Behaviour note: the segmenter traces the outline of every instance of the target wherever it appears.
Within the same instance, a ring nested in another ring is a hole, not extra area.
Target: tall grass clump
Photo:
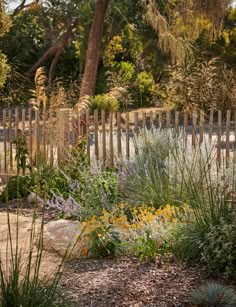
[[[174,148],[178,148],[182,141],[182,135],[177,136],[173,131],[169,130],[154,129],[152,132],[145,129],[140,131],[139,137],[134,137],[134,143],[135,153],[128,162],[122,160],[122,166],[123,170],[120,179],[119,189],[122,199],[132,204],[137,205],[145,203],[146,204],[153,205],[156,209],[167,204],[179,204],[180,194],[184,200],[182,185],[173,185],[179,180],[177,177],[177,169],[173,163],[171,154],[174,150]]]
[[[172,153],[173,158],[180,174],[184,188],[188,197],[187,201],[192,213],[191,220],[181,225],[177,231],[176,250],[183,259],[190,261],[200,260],[215,272],[222,272],[229,276],[235,277],[236,261],[235,245],[236,241],[235,214],[235,206],[236,202],[235,193],[235,163],[230,168],[226,169],[226,166],[223,160],[221,168],[216,160],[216,154],[214,145],[210,146],[206,142],[197,146],[192,151],[190,158],[186,153],[187,148],[175,149]]]
[[[22,242],[22,238],[20,238],[20,226],[19,222],[20,214],[18,209],[17,212],[14,216],[10,214],[8,209],[6,214],[8,230],[7,231],[7,241],[5,250],[1,252],[0,259],[0,306],[5,307],[13,306],[15,307],[22,306],[26,307],[41,306],[60,306],[56,302],[58,299],[57,287],[60,279],[64,263],[67,255],[64,256],[56,272],[53,272],[50,278],[43,277],[41,272],[43,267],[43,244],[44,222],[44,213],[40,221],[36,220],[36,211],[34,210],[30,229],[29,238],[23,238],[27,242]],[[4,253],[6,256],[5,260]]]

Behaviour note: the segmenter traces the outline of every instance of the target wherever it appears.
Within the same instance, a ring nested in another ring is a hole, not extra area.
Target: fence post
[[[59,109],[57,115],[58,133],[58,142],[57,146],[58,146],[57,150],[58,156],[58,164],[61,164],[65,159],[65,148],[68,143],[68,126],[66,125],[66,121],[70,122],[69,121],[69,110],[67,109]]]

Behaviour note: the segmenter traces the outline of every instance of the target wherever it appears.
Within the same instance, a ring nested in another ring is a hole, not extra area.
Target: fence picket
[[[38,166],[39,162],[40,150],[39,133],[39,112],[37,109],[35,112],[36,125],[35,123],[35,142],[36,146],[35,157],[36,166]]]
[[[28,143],[29,149],[29,156],[30,164],[32,164],[32,110],[33,109],[29,108],[29,115],[28,113],[29,119],[29,145]]]
[[[218,127],[217,144],[217,161],[219,168],[221,165],[221,147],[222,139],[221,141],[222,131],[222,113],[219,109],[218,114]]]
[[[171,113],[171,111],[163,112],[157,112],[151,111],[146,114],[144,109],[141,116],[138,112],[109,114],[108,122],[105,111],[101,111],[101,117],[96,109],[92,118],[87,111],[75,115],[68,109],[63,109],[56,112],[50,111],[41,115],[38,110],[16,108],[15,111],[10,109],[4,109],[1,113],[1,122],[3,131],[2,138],[2,149],[0,161],[2,172],[15,172],[14,153],[12,142],[14,137],[24,132],[27,137],[30,163],[38,163],[42,152],[44,159],[49,158],[52,163],[60,163],[65,157],[65,147],[69,144],[75,145],[78,134],[85,135],[87,142],[87,152],[89,160],[91,159],[90,124],[91,124],[94,138],[94,150],[93,155],[105,165],[115,166],[115,151],[120,158],[124,145],[124,155],[128,159],[135,148],[131,147],[133,135],[139,136],[139,128],[146,128],[152,131],[158,123],[159,128],[174,128],[177,134],[180,129],[180,124],[184,129],[184,138],[186,142],[188,137],[192,144],[193,148],[197,146],[197,137],[199,137],[199,142],[203,143],[206,125],[210,143],[212,142],[215,128],[217,128],[216,139],[216,159],[219,166],[221,165],[223,154],[226,159],[226,166],[229,167],[229,163],[232,156],[236,159],[236,151],[232,152],[230,144],[231,135],[236,134],[235,118],[233,118],[233,125],[231,125],[233,112],[229,110],[226,111],[226,122],[222,123],[222,111],[217,111],[218,118],[216,123],[214,123],[214,109],[208,115],[201,111],[199,116],[195,110],[190,115],[189,111],[184,111],[180,122],[180,112]],[[122,139],[122,131],[124,131],[125,141],[123,146]],[[223,135],[223,127],[227,127],[226,128]],[[56,151],[58,156],[54,156]],[[93,120],[93,126],[90,122]],[[236,138],[235,140],[235,149],[236,147]]]
[[[9,110],[9,135],[8,133],[9,139],[9,150],[10,158],[9,156],[10,160],[10,168],[12,172],[13,170],[13,151],[12,140],[13,142],[12,137],[12,110]]]
[[[25,132],[25,124],[26,114],[26,110],[24,109],[22,109],[22,132],[24,136]]]
[[[184,129],[185,139],[185,143],[187,143],[188,129],[188,119],[189,113],[188,115],[188,110],[185,110],[184,113]]]
[[[43,127],[42,131],[43,147],[43,158],[46,159],[46,111],[44,108],[43,113]]]
[[[145,129],[146,127],[146,113],[142,113],[142,128]]]
[[[196,137],[197,129],[196,131],[197,127],[197,113],[195,110],[192,115],[192,146],[195,147],[196,145]]]
[[[121,124],[121,115],[119,111],[117,114],[117,145],[118,157],[121,157],[122,155],[122,150],[121,139],[122,135]]]
[[[134,114],[134,131],[136,135],[137,137],[139,133],[138,121],[139,123],[139,114],[140,113],[136,112]]]
[[[212,142],[213,128],[214,114],[214,110],[210,110],[209,125],[209,137],[210,143]]]
[[[169,109],[166,114],[166,124],[167,128],[170,128],[171,126],[171,113]]]
[[[95,145],[95,155],[97,160],[99,160],[99,149],[98,145],[99,147],[98,142],[98,110],[95,110],[94,113],[94,129]]]
[[[158,126],[161,130],[162,129],[163,119],[163,115],[161,110],[158,114]]]
[[[176,133],[179,133],[179,111],[175,111],[175,129]]]
[[[229,167],[230,151],[230,127],[231,111],[229,110],[227,110],[226,119],[226,165],[227,169]]]
[[[113,145],[113,113],[110,113],[109,118],[109,125],[110,123],[109,127],[110,143],[110,167],[113,167],[114,165],[114,160]]]
[[[86,130],[87,146],[87,152],[88,160],[90,163],[90,121],[89,114],[89,110],[86,110]]]
[[[203,143],[204,137],[204,132],[205,120],[205,116],[203,111],[201,111],[200,114],[200,144]]]
[[[106,165],[106,134],[105,123],[106,125],[105,120],[105,111],[103,110],[101,111],[102,125],[102,144],[103,152],[102,157],[103,161],[103,165]]]
[[[3,110],[3,131],[4,147],[4,173],[6,174],[8,173],[7,162],[7,123],[6,114],[6,110]]]
[[[153,117],[153,111],[151,111],[150,114],[150,130],[153,131],[154,118]]]
[[[50,110],[49,115],[49,142],[50,150],[49,148],[50,154],[50,161],[53,165],[54,161],[54,140],[53,133],[54,129],[53,116],[53,112],[54,111]]]
[[[18,131],[19,127],[18,128],[19,122],[19,112],[18,108],[15,108],[15,138],[19,137],[18,136],[18,132],[20,131]]]
[[[126,112],[126,157],[128,161],[130,157],[130,150],[129,135],[129,114],[130,113]]]

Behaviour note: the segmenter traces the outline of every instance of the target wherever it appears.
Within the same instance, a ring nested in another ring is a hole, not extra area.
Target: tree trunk
[[[94,93],[96,84],[98,64],[99,64],[100,46],[105,18],[106,13],[110,0],[97,0],[94,17],[93,16],[93,21],[91,27],[88,41],[88,45],[86,54],[85,69],[84,74],[82,78],[82,81],[79,100],[76,106],[79,107],[83,100],[87,96],[92,96]]]

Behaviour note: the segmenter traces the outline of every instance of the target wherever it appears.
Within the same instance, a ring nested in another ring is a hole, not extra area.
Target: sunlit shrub
[[[112,95],[106,94],[100,94],[91,98],[91,106],[92,110],[96,110],[95,109],[99,110],[103,110],[106,112],[117,112],[119,108],[119,103],[117,99]]]
[[[141,261],[148,259],[153,261],[157,254],[165,254],[172,243],[172,230],[181,220],[185,212],[189,212],[188,206],[186,206],[182,209],[168,205],[167,206],[157,210],[155,208],[145,205],[135,207],[125,204],[115,205],[112,211],[103,210],[102,215],[93,217],[83,222],[81,226],[85,229],[84,234],[86,248],[88,255],[92,246],[96,245],[98,242],[102,247],[103,243],[99,241],[102,237],[106,243],[115,240],[113,247],[119,249],[125,246],[125,253],[133,253],[139,257]],[[119,239],[121,244],[117,244]]]

